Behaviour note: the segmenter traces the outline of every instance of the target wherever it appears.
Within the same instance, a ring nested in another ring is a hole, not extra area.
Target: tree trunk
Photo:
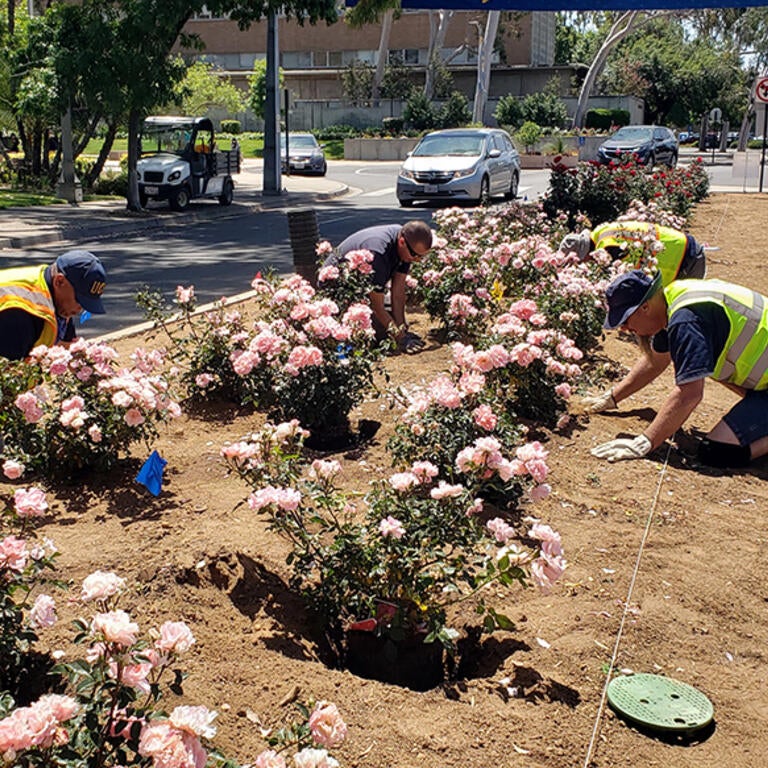
[[[16,0],[7,0],[7,25],[8,37],[11,38],[13,37],[15,30],[15,8]]]
[[[96,162],[84,178],[84,185],[91,189],[99,177],[113,145],[117,129],[117,125],[115,121],[108,123],[108,130]]]
[[[488,11],[486,27],[478,53],[478,65],[476,87],[472,119],[473,123],[483,124],[483,117],[488,97],[488,89],[490,80],[491,60],[500,18],[500,11]]]
[[[394,8],[388,8],[385,12],[382,19],[382,26],[380,35],[376,66],[371,91],[371,95],[374,100],[378,100],[382,84],[386,65],[388,61],[389,43],[394,14]]]
[[[573,128],[582,128],[586,114],[588,101],[597,79],[602,70],[613,47],[631,32],[637,21],[638,11],[624,11],[613,24],[590,66],[585,77],[579,96],[573,120]]]
[[[447,29],[454,12],[446,10],[430,11],[430,38],[425,79],[424,93],[426,98],[431,101],[434,95],[435,71],[438,65],[444,63],[441,59],[441,51],[444,45]]]
[[[142,207],[139,198],[137,164],[139,151],[139,139],[141,123],[141,114],[135,109],[131,109],[129,114],[128,127],[128,172],[127,209],[131,211],[141,211]]]

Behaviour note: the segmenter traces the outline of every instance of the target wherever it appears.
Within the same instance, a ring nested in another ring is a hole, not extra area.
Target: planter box
[[[557,155],[534,155],[520,154],[521,169],[543,169],[551,167]],[[579,161],[578,157],[571,155],[561,155],[559,163],[568,167],[576,167]]]
[[[344,140],[344,159],[361,161],[372,160],[402,161],[418,142],[418,138],[350,138]]]

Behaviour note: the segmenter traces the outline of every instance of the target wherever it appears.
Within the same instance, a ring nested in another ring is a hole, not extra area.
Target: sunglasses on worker
[[[406,237],[402,234],[402,238],[410,255],[414,259],[419,260],[425,257],[427,253],[422,254],[415,251],[411,245]]]

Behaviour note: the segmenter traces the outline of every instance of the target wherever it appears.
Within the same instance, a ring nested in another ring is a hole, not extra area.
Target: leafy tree
[[[398,56],[393,58],[385,69],[380,92],[381,96],[385,98],[398,98],[407,99],[415,87],[409,69],[404,64],[401,57]]]
[[[266,77],[267,63],[266,59],[259,59],[254,62],[252,73],[248,79],[249,86],[248,101],[248,106],[258,118],[264,118],[264,113],[266,97],[266,86],[267,82]],[[284,83],[282,67],[278,71],[279,85],[282,89]]]
[[[499,124],[503,126],[507,126],[515,128],[522,124],[523,118],[522,104],[519,98],[511,94],[508,94],[499,99],[494,113],[494,117]]]
[[[442,128],[452,128],[464,126],[471,122],[472,115],[467,98],[460,91],[454,91],[441,109],[437,118],[437,121]]]
[[[180,101],[181,113],[185,115],[196,116],[205,115],[209,109],[214,108],[224,109],[231,114],[239,112],[243,109],[243,97],[241,91],[213,64],[205,62],[195,62],[188,69],[183,80],[180,84],[177,94]]]
[[[532,122],[542,126],[555,127],[562,127],[568,119],[567,108],[559,95],[560,82],[558,77],[552,77],[541,92],[530,94],[522,100],[521,111],[523,120]]]
[[[415,130],[427,130],[435,127],[437,119],[433,105],[422,92],[414,92],[408,100],[403,111],[403,117],[407,123],[411,125]]]
[[[355,103],[366,102],[371,98],[374,74],[374,68],[366,62],[358,61],[350,62],[341,74],[342,88],[344,94],[347,99]]]
[[[515,135],[515,137],[524,147],[526,152],[530,152],[535,144],[542,137],[542,131],[539,125],[531,121],[525,121]]]

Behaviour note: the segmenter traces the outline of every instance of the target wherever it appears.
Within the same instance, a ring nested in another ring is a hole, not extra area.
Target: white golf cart
[[[234,185],[232,175],[240,171],[240,151],[237,147],[223,151],[216,148],[213,122],[208,118],[154,116],[145,119],[141,134],[141,154],[137,166],[140,202],[143,207],[149,199],[167,200],[172,210],[183,211],[188,207],[190,200],[198,198],[217,198],[221,205],[230,205],[233,199]]]

